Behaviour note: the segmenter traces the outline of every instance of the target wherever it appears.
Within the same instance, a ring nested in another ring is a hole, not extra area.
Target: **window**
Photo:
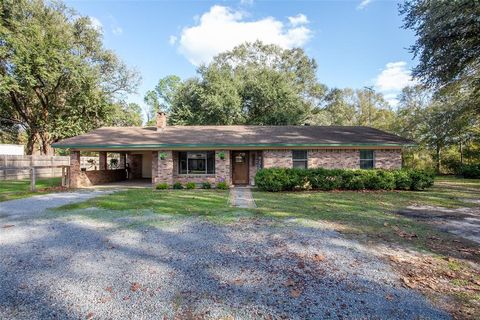
[[[307,156],[307,150],[292,150],[293,166],[293,168],[299,168],[306,169],[308,165],[306,164],[308,163]]]
[[[372,150],[360,150],[360,168],[363,169],[373,169],[374,167],[374,151]]]
[[[215,174],[215,151],[209,151],[205,152],[199,151],[201,152],[179,152],[179,163],[178,170],[179,174]]]

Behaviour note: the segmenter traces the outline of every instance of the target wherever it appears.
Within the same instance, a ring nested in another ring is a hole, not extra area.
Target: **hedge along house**
[[[414,142],[373,128],[358,126],[168,126],[165,113],[158,113],[156,127],[105,127],[55,143],[54,148],[69,148],[71,153],[70,187],[80,187],[128,179],[145,178],[151,179],[153,185],[163,182],[167,184],[193,182],[198,183],[209,182],[214,185],[221,181],[236,185],[255,185],[254,176],[260,168],[278,167],[293,168],[371,168],[394,169],[402,167],[402,148]],[[80,151],[99,152],[100,170],[92,171],[80,171]],[[120,152],[120,169],[108,170],[106,160],[107,153]]]

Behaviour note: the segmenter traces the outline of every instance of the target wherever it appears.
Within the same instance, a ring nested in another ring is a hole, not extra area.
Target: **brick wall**
[[[231,162],[230,151],[228,150],[216,150],[215,153],[215,176],[216,182],[224,181],[228,183],[226,184],[231,184]],[[220,159],[220,154],[223,153],[225,157],[224,160]]]
[[[263,167],[266,168],[277,167],[286,168],[290,168],[293,166],[292,157],[292,151],[290,150],[266,150],[264,151],[263,152]]]
[[[337,168],[340,169],[357,169],[360,167],[360,163],[359,150],[331,149],[320,149],[316,150],[308,150],[308,167],[311,168],[319,168],[319,167],[331,169]]]
[[[312,150],[308,150],[308,168],[317,168],[319,167],[331,169],[335,168],[352,169],[356,169],[360,168],[360,151],[353,149],[316,149]],[[397,169],[402,167],[402,153],[400,149],[393,149],[389,150],[375,150],[375,168],[390,169]],[[263,163],[265,168],[277,167],[290,168],[292,167],[292,154],[291,150],[265,150],[263,153]],[[255,176],[250,171],[251,177]]]
[[[205,182],[210,182],[213,186],[220,181],[224,181],[230,184],[231,182],[231,167],[230,152],[227,150],[215,150],[215,174],[202,175],[188,174],[178,174],[178,152],[166,151],[153,152],[152,173],[152,180],[154,185],[164,182],[171,185],[177,182],[184,184],[188,182],[194,182],[198,184]],[[158,158],[158,154],[162,154],[162,153],[166,154],[166,158],[162,160]],[[224,159],[219,158],[221,153],[225,155]]]
[[[126,169],[117,169],[115,170],[100,170],[86,171],[82,171],[81,177],[82,183],[82,187],[101,184],[122,181],[126,180]]]
[[[70,178],[69,176],[70,183],[69,187],[72,188],[77,188],[81,186],[81,182],[80,177],[81,173],[80,164],[80,151],[71,151],[70,156]]]
[[[173,184],[174,160],[174,153],[171,151],[161,151],[157,152],[152,152],[152,180],[154,185],[161,183],[166,183],[169,185]]]
[[[400,169],[402,166],[402,153],[400,149],[397,149],[393,150],[375,150],[375,168],[390,169]]]

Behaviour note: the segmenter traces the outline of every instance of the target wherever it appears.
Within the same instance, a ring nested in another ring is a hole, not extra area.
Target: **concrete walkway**
[[[240,208],[256,208],[256,205],[252,195],[251,188],[249,187],[235,187],[230,189],[230,202],[232,206]]]

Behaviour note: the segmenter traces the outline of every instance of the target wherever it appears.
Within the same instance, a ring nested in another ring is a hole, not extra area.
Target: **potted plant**
[[[167,154],[163,152],[159,154],[159,158],[162,160],[165,160],[167,158]]]
[[[219,151],[218,156],[221,160],[225,160],[225,153],[224,152],[220,152]]]

